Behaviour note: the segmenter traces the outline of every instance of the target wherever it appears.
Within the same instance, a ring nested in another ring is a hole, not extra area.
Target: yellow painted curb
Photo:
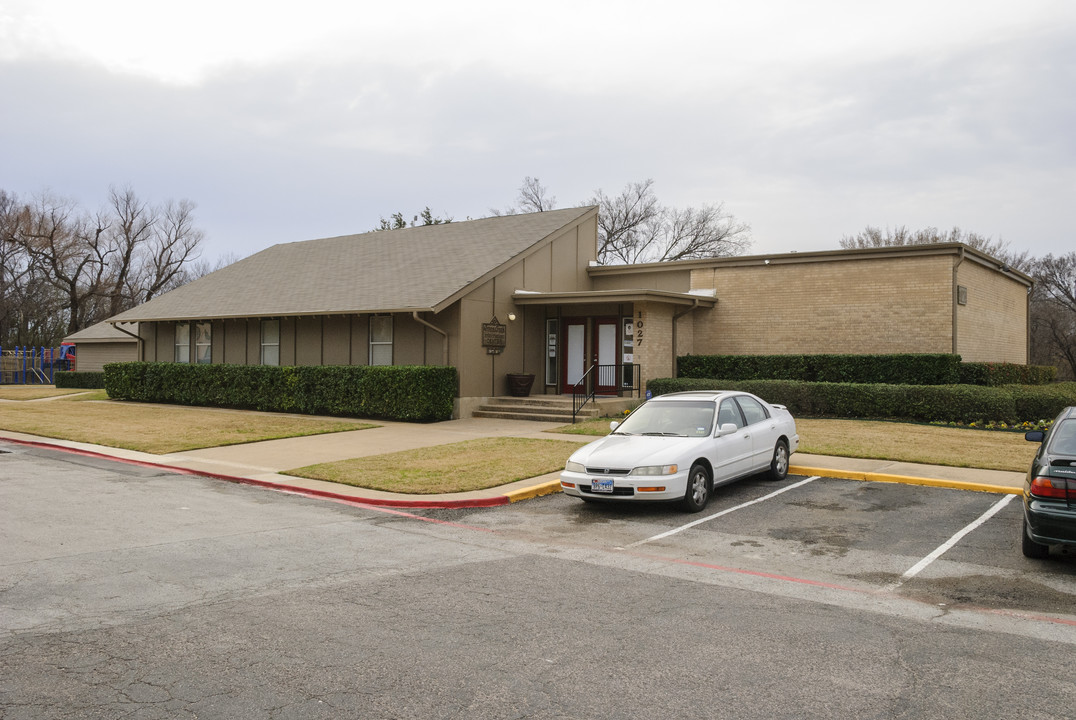
[[[1023,492],[1022,488],[961,481],[924,478],[880,473],[837,470],[796,466],[790,466],[789,473],[801,475],[816,475],[841,479],[908,484],[1004,494],[1021,495]]]
[[[509,502],[513,503],[518,501],[551,494],[555,492],[559,492],[561,487],[559,477],[558,479],[505,494]]]

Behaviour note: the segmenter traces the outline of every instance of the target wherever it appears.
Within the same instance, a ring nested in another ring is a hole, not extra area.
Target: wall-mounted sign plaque
[[[482,323],[482,345],[487,349],[487,354],[497,354],[501,352],[506,345],[506,326],[498,321],[495,315],[490,323]]]

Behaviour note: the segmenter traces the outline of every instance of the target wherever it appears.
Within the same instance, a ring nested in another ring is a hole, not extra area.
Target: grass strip
[[[89,394],[42,403],[4,403],[0,408],[0,429],[45,437],[160,454],[267,440],[364,429],[378,426],[353,420],[216,409],[109,401],[87,401],[87,397],[102,398],[103,390]]]
[[[286,474],[390,492],[410,494],[437,494],[463,492],[494,487],[560,470],[571,453],[581,446],[576,441],[498,437],[477,439],[419,449],[313,465],[286,471]]]
[[[1039,446],[1025,440],[1022,432],[991,431],[896,422],[805,418],[796,418],[800,442],[799,451],[803,453],[961,467],[1025,472]],[[613,418],[602,418],[557,428],[549,432],[602,436],[609,434],[609,423]]]
[[[86,392],[86,390],[73,388],[68,389],[64,388],[59,389],[49,386],[17,385],[18,386],[4,385],[0,387],[0,400],[28,401]]]

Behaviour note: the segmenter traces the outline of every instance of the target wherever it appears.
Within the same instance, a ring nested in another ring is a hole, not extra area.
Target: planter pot
[[[529,396],[533,382],[535,378],[535,374],[507,373],[508,390],[510,395],[514,397],[524,397]]]

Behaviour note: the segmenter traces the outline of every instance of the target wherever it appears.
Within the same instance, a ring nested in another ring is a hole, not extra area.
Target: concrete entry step
[[[472,413],[472,416],[478,418],[486,418],[548,422],[564,424],[571,424],[573,420],[570,410],[567,414],[538,414],[527,412],[520,412],[496,410],[487,410],[480,408]],[[577,416],[576,421],[586,419],[590,419],[583,416]]]
[[[531,396],[527,397],[490,397],[471,414],[475,417],[569,423],[573,422],[572,411],[573,398],[566,396]],[[600,398],[586,404],[576,415],[575,421],[587,420],[607,415],[618,416],[638,403],[639,399],[625,398]]]

